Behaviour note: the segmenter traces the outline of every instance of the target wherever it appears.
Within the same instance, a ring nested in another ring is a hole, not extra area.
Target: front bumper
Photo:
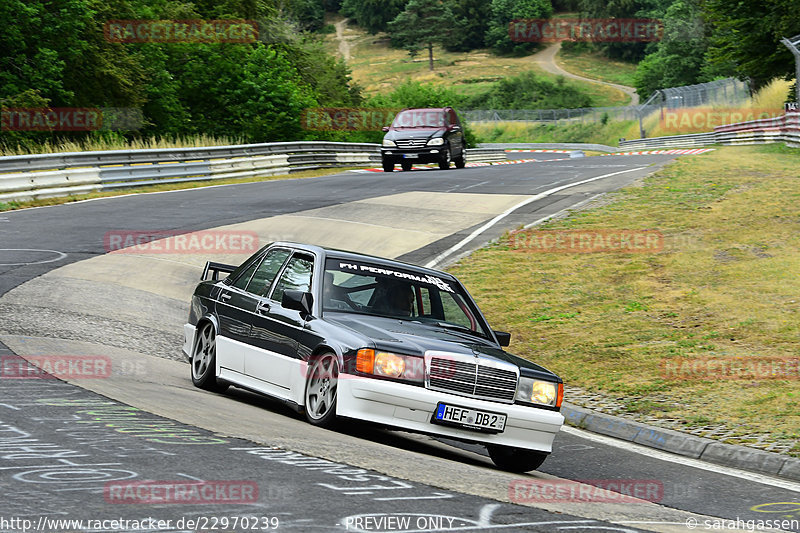
[[[195,325],[188,323],[184,324],[184,341],[182,347],[182,352],[184,357],[187,362],[191,362],[191,354],[192,352],[196,329]]]
[[[381,148],[381,152],[382,162],[387,163],[399,164],[404,161],[414,163],[434,163],[440,161],[445,157],[446,145],[435,147],[411,148],[397,148],[393,147]]]
[[[565,418],[557,411],[475,399],[426,389],[422,387],[340,373],[337,396],[337,415],[357,419],[369,421],[407,430],[474,442],[516,447],[549,453],[552,449],[552,443]],[[487,411],[503,413],[507,415],[505,431],[495,434],[430,423],[438,402]]]

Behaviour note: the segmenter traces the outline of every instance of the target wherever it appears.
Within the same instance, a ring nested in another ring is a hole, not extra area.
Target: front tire
[[[466,149],[463,145],[459,156],[458,157],[454,159],[454,163],[456,167],[456,168],[460,169],[465,168],[466,162],[466,155],[465,151]]]
[[[217,392],[223,392],[228,388],[228,384],[218,382],[216,378],[216,332],[213,324],[209,322],[205,322],[199,332],[196,339],[190,364],[192,381],[195,386],[202,389]]]
[[[451,156],[450,148],[448,147],[442,154],[438,163],[440,170],[446,170],[450,168]]]
[[[384,173],[385,172],[393,172],[394,170],[394,165],[393,163],[383,162],[382,164]]]
[[[333,426],[336,420],[336,404],[338,384],[339,367],[337,355],[330,353],[326,353],[310,359],[304,398],[306,419],[313,425],[329,428]]]
[[[487,445],[487,449],[490,457],[496,466],[503,470],[516,473],[522,473],[535,470],[544,462],[549,454],[530,450],[505,446],[491,445]]]

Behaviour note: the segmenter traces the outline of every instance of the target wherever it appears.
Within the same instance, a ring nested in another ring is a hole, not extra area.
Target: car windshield
[[[323,312],[329,311],[364,314],[384,317],[404,319],[446,328],[454,332],[460,332],[490,338],[478,315],[475,305],[459,285],[451,281],[429,274],[406,269],[338,259],[329,259],[326,264],[323,285]]]
[[[392,126],[396,128],[409,128],[420,127],[441,128],[445,126],[444,114],[441,110],[421,109],[415,110],[406,110],[399,113],[394,120]]]

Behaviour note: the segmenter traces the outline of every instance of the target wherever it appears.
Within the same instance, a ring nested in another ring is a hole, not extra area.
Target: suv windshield
[[[403,110],[396,116],[391,127],[398,128],[426,127],[435,128],[441,128],[446,126],[442,110],[425,109]]]
[[[330,311],[365,314],[385,317],[406,319],[490,338],[481,321],[470,298],[463,292],[460,286],[450,281],[429,274],[373,264],[334,259],[329,259],[326,263],[323,285],[323,312]]]

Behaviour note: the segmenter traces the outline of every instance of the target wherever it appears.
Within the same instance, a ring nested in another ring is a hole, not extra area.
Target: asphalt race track
[[[442,266],[512,229],[585,205],[603,194],[643,178],[677,155],[648,155],[568,158],[561,154],[534,154],[534,162],[443,171],[349,172],[318,178],[294,179],[129,196],[0,213],[0,358],[23,375],[29,357],[58,355],[93,361],[102,371],[91,379],[0,379],[0,531],[285,531],[717,531],[749,528],[747,520],[796,520],[783,530],[800,531],[800,484],[699,462],[567,428],[557,437],[553,454],[537,472],[522,476],[497,471],[479,447],[453,446],[428,437],[351,424],[333,432],[311,426],[281,404],[234,388],[222,396],[194,389],[180,353],[189,297],[206,259],[238,263],[250,253],[225,240],[198,250],[141,250],[106,253],[120,236],[145,234],[163,236],[205,230],[217,235],[253,237],[258,246],[277,239],[315,243]],[[568,497],[543,498],[539,483],[568,488],[592,480],[614,480],[637,491],[638,499],[624,498],[616,491],[598,493],[597,501],[587,502]],[[215,494],[187,496],[200,480],[216,485]],[[56,523],[62,519],[84,520],[81,524]]]

